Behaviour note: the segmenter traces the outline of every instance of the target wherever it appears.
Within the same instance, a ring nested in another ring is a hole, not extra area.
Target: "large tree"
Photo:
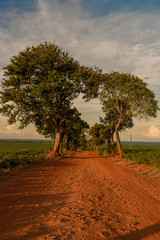
[[[81,114],[78,111],[75,107],[73,108],[67,108],[67,105],[66,108],[61,114],[61,118],[63,118],[63,119],[60,124],[60,134],[57,134],[55,131],[55,122],[53,121],[54,117],[54,115],[55,114],[51,113],[52,114],[46,113],[45,117],[40,119],[38,118],[35,119],[35,125],[37,129],[37,132],[45,136],[45,137],[55,139],[55,136],[59,137],[58,142],[56,138],[56,140],[54,145],[54,149],[52,153],[51,152],[51,156],[53,156],[58,144],[58,153],[61,154],[62,154],[62,144],[65,149],[66,147],[67,142],[66,138],[67,139],[69,135],[77,134],[77,133],[73,131],[75,127],[75,125],[82,121],[83,123],[83,121],[80,117]]]
[[[54,149],[55,153],[59,153],[61,135],[63,131],[63,123],[68,120],[71,109],[72,102],[78,95],[81,89],[80,78],[77,77],[77,72],[79,68],[79,63],[72,58],[68,53],[63,51],[60,47],[50,43],[45,43],[37,46],[28,47],[17,55],[12,57],[9,65],[5,67],[4,77],[2,83],[2,90],[0,93],[0,105],[1,103],[0,112],[7,117],[10,125],[18,121],[20,124],[20,128],[23,128],[32,122],[36,126],[38,131],[45,135],[48,130],[45,127],[39,128],[43,125],[47,126],[48,122],[52,121],[52,125],[49,124],[50,128],[50,134],[52,130],[55,141]]]
[[[103,109],[106,113],[112,109],[116,109],[117,113],[117,118],[115,124],[115,132],[117,143],[119,153],[120,157],[124,157],[124,152],[121,146],[119,135],[119,130],[121,129],[122,123],[127,123],[129,119],[136,118],[142,119],[143,118],[147,119],[151,117],[157,117],[158,103],[155,99],[155,94],[148,88],[147,84],[141,79],[133,75],[129,74],[115,72],[111,72],[111,73],[103,75],[103,81],[99,89],[99,94],[101,101],[103,105]]]

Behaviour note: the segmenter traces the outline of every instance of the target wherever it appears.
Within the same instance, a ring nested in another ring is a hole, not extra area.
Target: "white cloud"
[[[4,123],[5,124],[1,124],[0,129],[0,138],[9,138],[7,137],[12,136],[16,138],[18,137],[18,139],[21,135],[21,132],[19,131],[15,125],[8,125],[8,126]]]
[[[18,125],[17,124],[15,125],[7,125],[4,119],[5,118],[0,119],[3,120],[0,122],[4,122],[0,125],[0,138],[8,138],[23,139],[27,138],[28,139],[43,139],[44,137],[36,132],[36,130],[34,126],[32,125],[29,126],[22,130],[23,129],[18,129]]]
[[[5,133],[9,134],[13,134],[19,136],[20,135],[20,131],[18,129],[17,131],[17,127],[16,129],[14,125],[8,125],[6,128],[7,132]]]
[[[148,129],[148,133],[146,133],[146,137],[148,137],[152,139],[160,139],[160,128],[154,125],[150,126]]]
[[[150,78],[148,81],[152,83],[157,83],[158,79],[158,66],[160,59],[160,50],[159,52],[160,42],[156,40],[159,39],[160,33],[159,25],[160,25],[160,15],[132,13],[116,13],[107,15],[103,17],[94,18],[82,9],[78,1],[73,1],[69,0],[62,4],[55,0],[38,0],[37,11],[24,13],[20,15],[10,14],[10,20],[7,28],[0,27],[1,35],[0,39],[1,51],[1,56],[0,65],[5,66],[9,61],[10,57],[26,47],[26,46],[46,41],[56,42],[59,45],[64,47],[64,49],[72,54],[83,64],[100,66],[106,71],[114,70],[134,73],[139,74],[144,78],[147,74]]]

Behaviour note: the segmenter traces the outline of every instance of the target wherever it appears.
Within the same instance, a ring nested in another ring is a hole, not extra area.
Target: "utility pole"
[[[132,134],[130,132],[130,150],[132,150]]]

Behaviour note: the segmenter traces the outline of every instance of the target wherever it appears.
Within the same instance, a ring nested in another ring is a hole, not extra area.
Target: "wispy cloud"
[[[57,2],[59,1],[43,0],[37,0],[37,10],[33,12],[29,12],[17,15],[13,12],[13,16],[10,15],[7,28],[0,27],[1,35],[0,39],[1,51],[1,56],[0,65],[4,66],[8,63],[11,56],[29,45],[36,44],[40,42],[47,41],[55,42],[71,53],[83,64],[100,66],[105,71],[111,71],[113,70],[136,73],[142,77],[148,76],[151,78],[147,80],[150,83],[157,83],[159,76],[159,69],[160,53],[159,49],[160,43],[158,40],[160,36],[160,31],[159,27],[160,23],[160,16],[158,15],[134,13],[125,13],[111,14],[101,17],[94,18],[84,11],[78,1],[73,1],[69,0],[62,3]]]
[[[18,129],[18,125],[9,125],[7,126],[5,122],[3,125],[1,123],[0,130],[0,138],[20,138],[24,139],[26,138],[30,139],[30,138],[34,139],[35,138],[43,139],[44,137],[38,134],[35,130],[34,126],[30,126],[26,128],[23,130]]]
[[[151,139],[160,139],[160,127],[158,127],[154,125],[153,125],[148,128],[148,132],[146,134],[147,137]]]
[[[16,13],[18,12],[2,13],[0,15],[4,18],[2,25],[0,25],[0,56],[0,77],[2,77],[2,68],[8,64],[11,56],[15,55],[26,47],[32,45],[36,45],[42,42],[47,41],[53,42],[61,46],[78,60],[81,64],[85,64],[91,66],[98,66],[105,71],[118,71],[122,72],[133,73],[145,79],[150,85],[159,85],[160,71],[159,65],[160,61],[160,14],[143,13],[133,12],[114,13],[101,17],[99,16],[95,17],[83,9],[79,0],[68,0],[59,2],[55,0],[38,0],[36,10],[30,12]],[[90,108],[97,117],[96,108],[91,104]],[[81,100],[79,100],[79,105],[81,109]],[[87,107],[85,107],[84,111],[87,111]]]

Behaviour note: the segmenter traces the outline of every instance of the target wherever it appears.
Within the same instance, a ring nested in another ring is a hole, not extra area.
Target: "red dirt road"
[[[58,240],[65,240],[69,239],[80,240],[97,240],[101,239],[114,240],[160,240],[160,179],[152,178],[146,175],[141,175],[133,168],[126,166],[125,161],[121,162],[115,162],[110,158],[103,158],[99,153],[91,152],[80,152],[69,158],[59,159],[55,159],[39,164],[35,164],[31,165],[26,168],[17,168],[12,170],[0,183],[0,240],[49,240],[53,239]]]

